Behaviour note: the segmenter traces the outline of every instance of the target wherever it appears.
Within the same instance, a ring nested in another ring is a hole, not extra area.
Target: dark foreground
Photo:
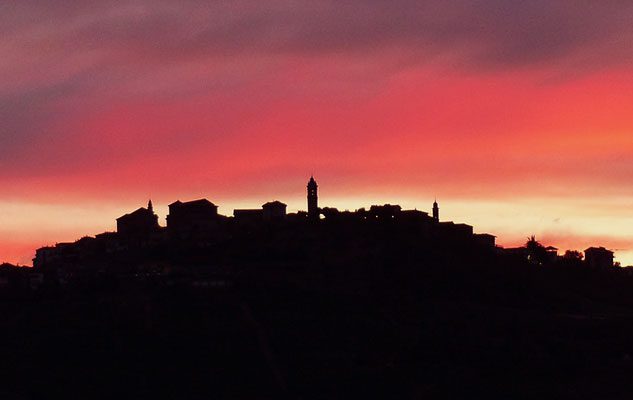
[[[322,289],[309,285],[280,285],[236,281],[229,287],[211,288],[143,283],[107,285],[3,294],[0,304],[0,399],[89,398],[273,399],[427,398],[503,398],[630,399],[633,394],[633,290],[629,279],[608,273],[551,271],[503,272],[448,270],[414,274],[395,282],[385,281],[368,288],[344,287]]]

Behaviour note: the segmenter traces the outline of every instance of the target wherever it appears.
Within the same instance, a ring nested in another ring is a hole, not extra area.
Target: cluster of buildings
[[[72,265],[78,263],[84,253],[110,254],[123,252],[131,248],[149,247],[172,243],[183,243],[203,245],[225,239],[238,230],[255,229],[262,226],[278,226],[293,229],[307,229],[311,226],[322,224],[336,224],[359,227],[363,224],[386,223],[415,228],[411,231],[423,238],[435,237],[448,243],[468,243],[501,253],[529,258],[530,253],[528,248],[504,249],[496,246],[495,236],[488,234],[475,234],[471,225],[440,220],[440,209],[436,200],[433,204],[431,214],[417,210],[403,210],[397,205],[374,205],[367,209],[362,208],[355,211],[342,211],[329,207],[319,207],[317,181],[311,176],[307,184],[307,212],[287,213],[287,205],[277,200],[265,203],[258,209],[235,209],[232,216],[225,216],[218,213],[218,206],[206,199],[170,203],[165,227],[160,225],[151,201],[147,205],[116,219],[117,230],[83,238],[73,243],[62,243],[37,249],[34,264],[34,268],[44,268],[48,265]],[[613,252],[603,248],[590,248],[585,251],[586,263],[594,268],[607,268],[613,265]],[[555,248],[545,248],[546,254],[554,258],[559,257]]]
[[[265,203],[258,209],[235,209],[232,218],[218,214],[218,206],[206,199],[202,199],[184,202],[179,200],[169,205],[169,213],[166,218],[167,224],[165,228],[167,235],[172,238],[188,239],[217,231],[223,223],[234,222],[238,224],[253,224],[269,222],[281,222],[289,218],[298,218],[314,220],[319,218],[319,213],[316,181],[311,177],[308,186],[308,213],[287,214],[287,205],[277,200]],[[117,218],[117,233],[125,239],[146,238],[164,229],[158,225],[158,217],[154,212],[151,200],[146,208],[141,208]]]
[[[313,223],[320,220],[331,222],[376,221],[394,220],[392,221],[414,223],[434,230],[438,235],[451,238],[472,239],[491,248],[495,248],[495,236],[488,234],[475,234],[471,225],[446,221],[441,223],[439,215],[440,210],[437,201],[433,202],[432,215],[418,210],[403,210],[397,205],[373,205],[367,210],[362,208],[352,212],[329,207],[320,208],[318,204],[318,184],[312,176],[307,183],[307,212],[287,213],[287,205],[277,200],[265,203],[259,209],[234,209],[232,218],[218,214],[218,207],[207,199],[203,199],[185,202],[177,201],[169,205],[169,213],[166,218],[167,223],[165,228],[159,226],[157,216],[154,212],[151,200],[146,208],[141,208],[117,218],[117,233],[121,239],[129,241],[150,239],[161,231],[170,239],[199,240],[205,237],[212,237],[229,223],[239,227],[268,223],[301,222]]]

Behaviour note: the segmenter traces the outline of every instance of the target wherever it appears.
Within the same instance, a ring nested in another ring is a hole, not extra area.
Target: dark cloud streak
[[[50,41],[61,40],[79,50],[104,47],[137,54],[141,56],[180,60],[189,57],[226,55],[245,53],[319,55],[324,53],[363,54],[370,57],[387,48],[395,47],[422,54],[431,49],[461,53],[466,48],[466,64],[483,65],[500,68],[556,60],[579,51],[591,52],[618,37],[632,38],[633,3],[616,2],[534,0],[529,2],[511,2],[499,0],[419,1],[403,0],[351,2],[331,1],[213,2],[183,1],[176,6],[173,2],[141,1],[129,2],[123,7],[120,2],[100,2],[95,5],[78,7],[76,2],[56,2],[54,7],[30,6],[35,12],[19,10],[5,14],[3,24],[17,13],[26,26],[51,24]],[[630,49],[613,47],[610,62],[628,58]],[[21,27],[8,24],[17,33]],[[23,15],[37,15],[36,19]]]

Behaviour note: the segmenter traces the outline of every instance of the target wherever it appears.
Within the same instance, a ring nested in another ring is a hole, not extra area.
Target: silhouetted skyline
[[[476,2],[410,1],[351,3],[296,1],[211,3],[186,2],[175,8],[170,2],[139,0],[132,7],[109,1],[82,4],[61,0],[55,3],[19,1],[3,7],[0,24],[3,65],[0,76],[0,211],[0,259],[23,262],[31,257],[30,249],[55,240],[72,240],[83,233],[112,229],[102,218],[152,197],[162,214],[172,199],[207,197],[230,209],[255,207],[270,197],[282,197],[291,211],[303,207],[302,196],[294,184],[312,171],[328,182],[329,204],[342,208],[375,203],[397,203],[412,209],[436,195],[451,202],[448,218],[469,221],[487,231],[494,231],[505,245],[518,245],[532,232],[558,248],[583,248],[597,241],[617,250],[624,264],[633,263],[633,222],[631,176],[633,80],[629,47],[633,6],[626,2],[582,2],[571,5],[567,1],[503,2],[488,0]]]
[[[259,208],[234,210],[232,216],[219,214],[217,205],[205,198],[185,201],[177,200],[170,204],[165,226],[160,225],[151,198],[146,206],[116,218],[116,231],[99,233],[93,237],[85,235],[79,240],[38,248],[32,264],[36,271],[60,271],[71,276],[79,271],[120,270],[126,271],[133,266],[154,263],[159,270],[167,265],[178,266],[192,254],[205,253],[198,261],[208,268],[217,267],[219,260],[224,260],[225,265],[232,265],[239,261],[219,250],[215,251],[217,257],[211,257],[208,249],[247,245],[260,249],[269,239],[268,234],[290,234],[289,242],[306,235],[311,238],[304,243],[297,243],[298,247],[307,246],[309,242],[322,247],[329,239],[320,237],[319,229],[333,229],[335,234],[345,233],[352,241],[361,239],[374,229],[384,232],[393,228],[391,240],[418,244],[407,250],[419,252],[425,248],[436,246],[460,253],[472,252],[474,260],[480,256],[515,259],[519,262],[545,267],[553,267],[572,261],[590,268],[607,270],[614,268],[614,252],[601,246],[593,246],[581,251],[569,249],[562,255],[556,247],[542,245],[533,234],[523,247],[509,248],[497,245],[496,236],[489,233],[477,233],[472,225],[442,220],[437,197],[433,202],[430,213],[418,210],[407,210],[396,204],[371,205],[368,209],[362,207],[351,211],[320,204],[318,198],[318,182],[311,175],[306,185],[305,200],[306,210],[287,214],[287,205],[279,200],[266,202]],[[357,253],[353,246],[347,247],[341,244],[339,257]],[[283,247],[276,250],[287,257],[292,251]],[[165,251],[169,253],[157,258],[155,255]],[[384,251],[380,245],[373,250]],[[444,263],[445,259],[438,259],[437,263]],[[470,258],[464,257],[465,262],[470,262]]]
[[[199,229],[214,229],[216,216],[227,218],[225,216],[218,214],[218,206],[204,198],[184,202],[177,200],[169,205],[169,214],[162,217],[155,213],[152,199],[148,200],[147,208],[142,207],[116,218],[116,232],[121,235],[126,236],[130,235],[144,237],[167,226],[174,232],[178,231],[186,235],[192,228]],[[308,220],[315,220],[331,217],[340,212],[350,213],[348,209],[340,210],[330,205],[320,205],[318,197],[318,185],[313,175],[309,177],[306,188],[304,210],[289,215],[300,215],[304,213]],[[285,218],[287,211],[287,205],[275,199],[264,204],[258,209],[233,209],[232,217],[236,222],[247,221],[255,222],[260,221],[270,221],[274,219]],[[440,209],[437,197],[435,197],[432,205],[427,212],[422,213],[436,223],[440,223]],[[354,207],[352,214],[365,211],[365,207]],[[481,237],[488,236],[492,237],[493,246],[495,245],[497,236],[482,233]],[[591,246],[587,250],[597,249],[598,253],[602,250],[607,251],[604,247]],[[384,206],[371,205],[370,211],[377,207],[393,207],[386,203]],[[81,236],[85,238],[91,234],[84,232]],[[64,241],[55,240],[55,243],[60,243],[65,246]],[[402,209],[400,205],[394,205],[398,211]],[[159,220],[164,220],[166,224],[160,225]],[[470,230],[472,235],[473,227],[468,226]],[[578,249],[567,249],[574,252]],[[613,256],[609,262],[613,264]],[[419,213],[417,206],[414,211]],[[48,243],[44,248],[50,247]],[[553,249],[558,250],[554,247],[549,246]]]

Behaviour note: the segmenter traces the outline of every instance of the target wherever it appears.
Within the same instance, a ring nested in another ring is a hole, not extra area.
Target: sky
[[[115,218],[146,204],[150,196],[164,226],[168,203],[206,197],[220,206],[220,212],[231,216],[233,208],[256,207],[275,198],[288,204],[289,210],[306,209],[305,186],[311,173],[318,180],[320,205],[351,209],[387,203],[428,211],[437,196],[443,219],[473,224],[476,232],[494,233],[502,246],[522,245],[530,235],[563,251],[601,245],[616,251],[616,260],[633,265],[633,2],[626,0],[534,0],[527,2],[496,0],[386,0],[340,1],[297,0],[242,1],[145,0],[131,1],[22,0],[0,4],[0,261],[29,264],[36,248],[116,229]]]

